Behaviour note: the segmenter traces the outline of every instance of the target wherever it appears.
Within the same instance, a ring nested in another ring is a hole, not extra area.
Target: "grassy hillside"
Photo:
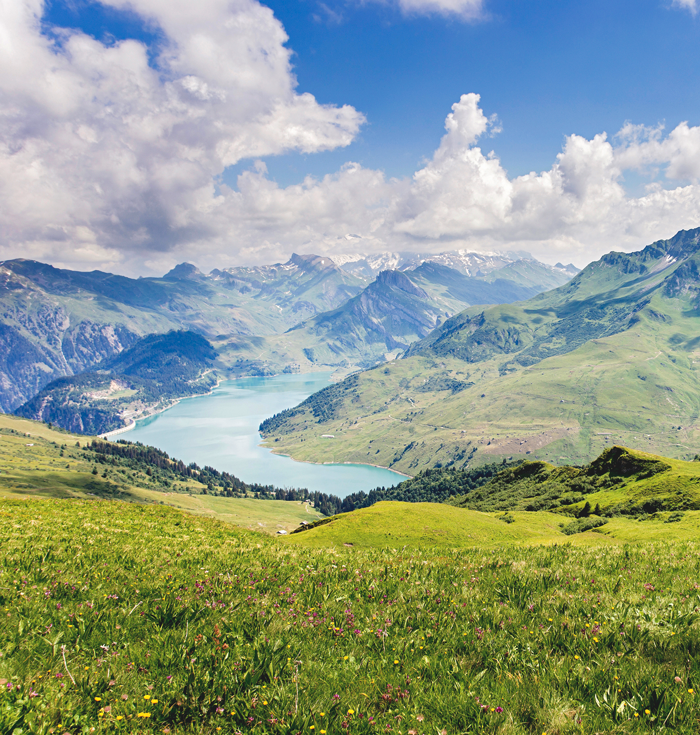
[[[618,517],[607,521],[599,527],[587,530],[575,529],[571,520],[552,512],[483,512],[437,503],[407,503],[395,502],[379,502],[371,507],[319,521],[314,528],[291,534],[284,542],[309,548],[340,547],[410,550],[423,549],[454,549],[458,548],[501,549],[505,547],[560,544],[565,543],[580,546],[606,546],[610,544],[639,543],[653,540],[700,542],[700,511],[685,512],[677,520],[667,511],[642,520]]]
[[[693,543],[596,546],[590,549],[561,545],[465,549],[305,548],[169,508],[108,501],[11,499],[0,501],[0,601],[4,621],[0,629],[0,732],[14,733],[82,733],[99,732],[263,734],[314,733],[471,733],[509,735],[604,733],[697,732],[700,723],[697,591],[700,545]],[[447,507],[448,513],[477,514]],[[489,517],[488,523],[515,526]]]
[[[700,510],[700,461],[686,462],[635,451],[622,447],[612,447],[591,463],[582,467],[561,466],[557,467],[544,462],[524,462],[516,467],[505,469],[486,483],[470,492],[449,499],[450,503],[478,510],[553,510],[577,516],[585,506],[599,510],[603,516],[621,515],[640,516],[662,511]]]
[[[267,435],[274,448],[301,460],[369,461],[413,474],[426,467],[464,466],[512,457],[543,459],[555,464],[588,462],[613,443],[677,458],[693,458],[700,443],[700,402],[697,335],[700,329],[697,282],[698,229],[630,255],[614,253],[589,266],[565,286],[522,303],[466,310],[410,349],[408,357],[342,382],[320,416],[307,409],[293,409],[270,422]],[[320,435],[334,434],[332,445]]]
[[[99,499],[119,499],[140,504],[156,504],[172,506],[192,513],[218,519],[248,528],[274,533],[282,529],[289,531],[299,526],[302,521],[313,522],[322,516],[304,503],[292,501],[258,500],[251,497],[223,497],[212,494],[223,490],[212,486],[212,478],[196,472],[189,477],[145,461],[124,460],[114,457],[106,457],[87,449],[93,439],[50,428],[45,424],[0,414],[0,497]]]

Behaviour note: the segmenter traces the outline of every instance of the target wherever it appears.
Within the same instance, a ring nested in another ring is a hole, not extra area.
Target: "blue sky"
[[[575,132],[588,138],[603,130],[615,133],[628,121],[652,126],[665,121],[670,128],[685,120],[700,124],[700,26],[692,16],[657,0],[592,0],[584,3],[558,0],[494,0],[487,4],[488,19],[470,24],[448,17],[403,16],[397,9],[373,4],[326,3],[342,18],[338,23],[328,22],[312,0],[269,2],[289,33],[300,89],[312,91],[321,102],[350,103],[367,115],[369,123],[358,141],[348,149],[319,157],[317,161],[290,156],[268,164],[272,172],[284,183],[307,170],[320,174],[349,156],[363,165],[382,168],[391,176],[407,176],[438,146],[445,114],[462,93],[479,92],[486,114],[497,114],[504,129],[492,143],[511,176],[547,169],[561,149],[565,136]]]
[[[300,91],[310,92],[322,103],[349,104],[366,114],[368,121],[357,140],[347,148],[325,153],[280,155],[264,158],[272,175],[282,186],[300,180],[309,173],[319,176],[335,170],[348,159],[386,172],[388,176],[410,176],[439,143],[446,113],[462,93],[479,92],[486,114],[498,114],[503,130],[492,143],[510,176],[548,168],[562,147],[565,136],[575,132],[588,138],[604,130],[613,135],[628,121],[651,126],[663,121],[671,129],[682,121],[700,124],[700,24],[691,14],[660,0],[590,0],[585,3],[556,0],[488,0],[484,19],[468,23],[455,16],[404,14],[393,5],[315,0],[274,0],[266,2],[286,29]],[[133,14],[115,12],[97,4],[53,1],[46,19],[54,23],[80,28],[97,37],[138,38],[157,43],[157,37]],[[246,161],[232,168],[229,177],[250,164]]]
[[[365,250],[527,249],[546,260],[571,259],[581,265],[610,248],[630,249],[700,222],[699,21],[694,0],[590,0],[586,3],[563,0],[305,0],[202,0],[196,6],[183,0],[69,0],[13,0],[19,12],[7,23],[17,47],[0,59],[0,92],[18,113],[7,128],[13,131],[5,170],[34,191],[37,166],[44,166],[46,188],[30,214],[15,194],[0,202],[9,213],[0,225],[6,239],[4,256],[30,251],[38,258],[68,264],[95,263],[130,272],[162,269],[184,255],[212,266],[284,258],[291,250],[307,249],[330,255],[351,245]],[[457,130],[444,138],[446,117],[452,112]],[[51,75],[50,92],[40,92]],[[601,213],[600,202],[615,209]],[[146,142],[142,130],[155,130]]]

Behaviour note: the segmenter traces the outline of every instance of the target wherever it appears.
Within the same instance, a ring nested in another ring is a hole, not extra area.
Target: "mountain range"
[[[371,462],[413,474],[427,467],[461,467],[476,463],[527,456],[556,463],[581,464],[590,461],[608,446],[618,444],[679,458],[694,457],[700,437],[700,387],[700,229],[685,231],[633,254],[613,252],[594,262],[563,286],[518,303],[469,308],[446,320],[422,340],[414,342],[397,361],[351,376],[261,426],[274,449],[304,460]]]
[[[294,254],[287,263],[264,266],[227,268],[204,274],[191,264],[180,264],[161,278],[132,278],[96,271],[87,273],[60,269],[36,261],[14,260],[0,263],[0,409],[11,412],[31,400],[54,380],[88,372],[136,343],[145,336],[183,330],[200,334],[211,342],[217,354],[215,367],[220,375],[269,374],[293,370],[317,370],[327,366],[348,368],[375,364],[394,348],[399,349],[424,336],[445,318],[470,303],[514,300],[548,288],[553,277],[563,283],[571,273],[530,259],[522,266],[518,260],[504,256],[495,264],[510,268],[507,278],[493,278],[494,269],[487,270],[491,279],[470,277],[446,267],[440,276],[397,276],[405,284],[412,278],[419,282],[408,302],[405,289],[392,289],[389,275],[376,283],[339,267],[328,257]],[[392,314],[400,337],[395,347],[373,337],[366,346],[361,335],[378,331],[369,313],[352,305],[369,289],[364,303],[380,299],[387,314]],[[334,339],[338,329],[346,330],[350,318],[354,338],[341,343]],[[335,312],[346,308],[345,316]]]

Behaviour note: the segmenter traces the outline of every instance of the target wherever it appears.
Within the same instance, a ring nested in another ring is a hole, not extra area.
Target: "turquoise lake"
[[[245,481],[284,487],[302,487],[343,497],[353,492],[372,489],[379,486],[394,486],[406,478],[398,473],[365,465],[337,464],[319,465],[300,462],[275,454],[260,445],[261,438],[257,428],[263,420],[287,408],[295,406],[311,394],[330,384],[330,372],[301,375],[285,375],[266,378],[250,378],[223,382],[211,394],[186,399],[164,412],[138,422],[135,428],[113,438],[140,442],[160,448],[172,457],[229,472]]]

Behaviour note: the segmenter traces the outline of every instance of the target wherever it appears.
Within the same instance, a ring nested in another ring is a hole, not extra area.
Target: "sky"
[[[103,0],[0,0],[0,259],[23,257],[81,270],[99,269],[131,275],[160,275],[184,260],[203,269],[285,261],[292,252],[320,254],[526,250],[545,262],[572,262],[580,267],[611,250],[630,251],[700,224],[700,0],[267,0]]]

